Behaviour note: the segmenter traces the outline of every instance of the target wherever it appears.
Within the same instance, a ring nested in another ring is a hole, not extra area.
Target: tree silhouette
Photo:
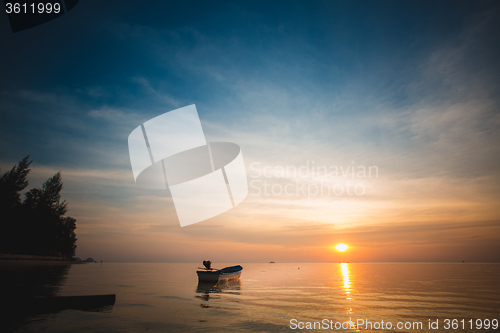
[[[28,166],[32,163],[27,156],[8,172],[0,176],[0,193],[3,221],[0,230],[2,239],[0,248],[2,252],[72,257],[75,253],[76,245],[76,237],[75,232],[77,220],[65,215],[67,211],[67,204],[65,200],[61,202],[61,192],[63,185],[60,172],[56,174],[45,182],[41,189],[34,188],[25,193],[25,200],[21,203],[20,192],[28,186],[27,176],[30,170]]]
[[[12,208],[20,206],[21,202],[20,196],[19,192],[25,189],[29,184],[27,177],[30,171],[29,167],[33,161],[29,161],[29,156],[27,156],[9,171],[0,176],[0,207],[4,212],[4,209]]]

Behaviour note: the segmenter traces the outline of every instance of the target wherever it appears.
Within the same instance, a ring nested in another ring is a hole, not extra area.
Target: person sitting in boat
[[[203,261],[203,264],[207,270],[211,270],[212,269],[211,266],[211,261]]]

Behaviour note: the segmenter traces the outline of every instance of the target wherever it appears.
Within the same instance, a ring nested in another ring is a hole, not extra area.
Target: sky
[[[0,16],[0,166],[3,173],[28,154],[33,160],[29,188],[42,186],[43,181],[60,170],[64,183],[63,196],[69,203],[68,215],[77,219],[77,257],[108,261],[185,262],[263,262],[500,261],[500,43],[500,4],[496,1],[210,1],[85,1],[64,15],[45,24],[13,34],[6,14]],[[169,191],[141,189],[134,184],[127,143],[128,135],[140,124],[163,113],[195,103],[207,141],[228,141],[240,145],[247,172],[249,193],[246,199],[227,213],[181,229]],[[339,242],[351,246],[344,254],[332,249]]]

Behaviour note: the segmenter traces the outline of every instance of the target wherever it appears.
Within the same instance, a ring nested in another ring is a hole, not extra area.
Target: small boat
[[[197,271],[197,276],[198,274],[199,281],[208,282],[217,282],[222,280],[227,281],[235,280],[239,279],[242,270],[242,266],[236,265],[237,266],[232,266],[217,270],[209,270],[207,269],[203,271]]]

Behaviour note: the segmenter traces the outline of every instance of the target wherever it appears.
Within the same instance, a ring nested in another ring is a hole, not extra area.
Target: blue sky
[[[268,259],[251,253],[256,246],[288,261],[286,253],[305,253],[303,261],[328,261],[336,258],[316,255],[329,241],[320,237],[327,233],[333,242],[342,238],[360,245],[359,260],[379,260],[458,259],[451,254],[463,244],[470,227],[478,225],[474,244],[487,244],[469,257],[479,261],[500,238],[498,209],[499,131],[499,4],[494,1],[316,1],[234,2],[82,1],[73,10],[52,22],[13,35],[5,15],[0,21],[0,37],[3,48],[0,66],[0,101],[2,116],[0,127],[0,161],[3,170],[30,153],[35,161],[32,185],[37,187],[51,172],[61,170],[70,207],[79,224],[78,254],[115,260],[131,257],[124,247],[112,254],[104,244],[114,239],[136,245],[135,252],[159,228],[164,232],[164,243],[231,242],[235,237],[245,259],[259,261]],[[137,125],[162,113],[196,103],[207,139],[239,143],[247,164],[298,166],[314,160],[319,165],[378,165],[381,179],[366,181],[367,194],[361,198],[318,198],[313,203],[287,198],[250,198],[228,215],[205,222],[214,229],[198,235],[196,228],[176,230],[175,212],[167,194],[152,194],[134,187],[127,147],[127,136]],[[137,255],[136,260],[195,260],[197,253],[179,257],[159,239],[150,252]],[[309,229],[310,250],[302,251],[295,245],[298,232],[279,240],[276,236],[291,228]],[[412,252],[424,239],[433,239],[428,248],[445,248],[439,256],[415,257]],[[440,243],[432,227],[464,231]],[[427,234],[412,241],[412,228],[428,230]],[[376,224],[370,235],[356,236],[358,231]],[[407,253],[397,257],[390,253],[406,245]],[[242,230],[255,230],[255,236],[238,237]],[[369,249],[378,248],[379,256],[363,256]],[[377,243],[380,233],[392,235],[382,243]],[[142,241],[132,238],[140,230],[145,233]],[[157,208],[157,200],[165,200],[163,210]],[[239,227],[227,221],[243,221]],[[340,238],[339,226],[347,230]]]

